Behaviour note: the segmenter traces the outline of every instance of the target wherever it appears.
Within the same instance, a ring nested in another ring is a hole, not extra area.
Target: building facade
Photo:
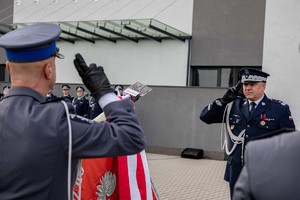
[[[241,68],[248,67],[262,69],[271,74],[266,92],[269,97],[282,100],[289,104],[297,127],[300,127],[300,105],[296,102],[300,96],[297,92],[297,75],[300,70],[300,56],[299,52],[300,34],[300,16],[299,12],[300,4],[299,0],[250,0],[243,1],[235,0],[222,1],[216,0],[126,0],[122,1],[114,0],[79,0],[75,1],[69,0],[0,0],[0,35],[14,28],[37,22],[47,22],[59,24],[64,31],[58,43],[61,53],[65,55],[65,60],[57,60],[57,85],[53,92],[59,93],[61,83],[68,83],[75,86],[82,83],[73,66],[73,58],[75,53],[81,53],[89,64],[93,62],[103,66],[112,84],[120,84],[129,85],[137,81],[153,87],[153,91],[135,104],[147,137],[149,151],[176,154],[186,147],[202,148],[208,157],[220,158],[224,155],[220,143],[220,135],[221,125],[206,125],[199,120],[200,110],[214,99],[223,95],[227,87],[234,85],[238,78],[238,72]],[[0,81],[4,84],[9,84],[9,75],[4,71],[5,61],[4,51],[0,49]]]

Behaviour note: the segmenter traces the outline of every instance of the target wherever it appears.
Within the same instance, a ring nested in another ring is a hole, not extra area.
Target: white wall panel
[[[299,51],[300,35],[300,0],[267,0],[266,9],[265,32],[264,39],[263,70],[270,73],[271,75],[268,82],[267,93],[270,97],[282,100],[289,104],[296,124],[296,128],[300,129],[300,103],[299,105],[300,94],[299,90],[300,82],[299,76],[300,72],[300,55]]]
[[[67,82],[72,83],[80,83],[81,81],[74,69],[72,61],[75,53],[81,52],[88,62],[95,62],[104,66],[112,84],[116,83],[131,84],[137,80],[145,84],[152,85],[186,86],[186,82],[188,58],[188,42],[183,42],[176,40],[164,40],[160,43],[148,40],[141,40],[137,43],[124,40],[119,40],[116,44],[104,41],[97,41],[95,45],[85,41],[76,41],[74,45],[66,42],[59,42],[61,52],[67,57],[63,60],[57,59],[57,83]],[[50,0],[40,0],[38,4],[34,4],[32,0],[23,0],[20,6],[15,5],[14,14],[14,23],[41,22],[76,21],[110,20],[125,19],[145,19],[153,18],[184,32],[191,34],[192,30],[192,20],[193,0],[100,0],[96,1],[90,0],[79,0],[75,3],[70,0],[59,0],[57,4]]]
[[[73,65],[73,60],[75,53],[80,52],[86,59],[88,63],[94,62],[105,67],[105,70],[112,84],[120,83],[125,84],[131,84],[138,81],[148,85],[158,85],[181,86],[185,86],[186,82],[187,66],[187,56],[188,42],[184,43],[180,41],[168,40],[164,40],[160,43],[147,40],[142,40],[137,43],[123,40],[125,41],[117,41],[117,44],[104,41],[97,41],[96,44],[92,44],[82,41],[74,43],[77,45],[60,41],[58,44],[61,53],[65,55],[65,59],[57,59],[57,83],[69,82],[70,83],[80,83],[81,81],[76,72]]]

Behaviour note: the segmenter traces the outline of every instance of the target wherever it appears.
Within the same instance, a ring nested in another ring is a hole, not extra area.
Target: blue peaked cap
[[[59,37],[61,30],[59,26],[54,24],[44,23],[37,23],[39,24],[30,25],[11,31],[0,37],[0,47],[4,48],[6,52],[7,60],[14,62],[32,62],[44,60],[49,58],[55,56],[62,58],[62,55],[58,53],[58,49],[56,46],[56,41]]]

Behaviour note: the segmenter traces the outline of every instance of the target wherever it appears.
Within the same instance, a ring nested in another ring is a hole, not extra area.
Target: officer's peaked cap
[[[58,25],[47,23],[36,23],[38,24],[28,25],[24,27],[16,29],[7,33],[0,38],[0,47],[4,48],[6,52],[7,58],[9,61],[16,62],[32,62],[44,60],[49,58],[53,56],[56,56],[60,58],[64,57],[58,53],[58,49],[56,46],[56,40],[59,38],[61,31],[60,27]]]
[[[244,68],[240,70],[241,82],[241,83],[250,82],[266,82],[269,75],[269,74],[260,70],[251,68]]]
[[[85,91],[85,90],[82,86],[78,86],[77,88],[76,86],[76,91]]]
[[[10,89],[10,86],[5,86],[4,85],[3,90],[8,89]]]
[[[124,89],[124,86],[120,84],[117,84],[117,86],[116,84],[114,88],[115,90],[120,89]]]
[[[66,84],[63,84],[62,87],[63,90],[69,90],[70,88],[70,86]]]

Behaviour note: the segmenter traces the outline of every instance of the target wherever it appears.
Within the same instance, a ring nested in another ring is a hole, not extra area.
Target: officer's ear
[[[12,74],[10,73],[11,71],[10,66],[10,62],[8,61],[6,61],[6,68],[9,74]]]
[[[43,67],[44,69],[44,74],[45,78],[49,80],[53,77],[55,72],[53,67],[52,66],[49,62],[45,62]]]

